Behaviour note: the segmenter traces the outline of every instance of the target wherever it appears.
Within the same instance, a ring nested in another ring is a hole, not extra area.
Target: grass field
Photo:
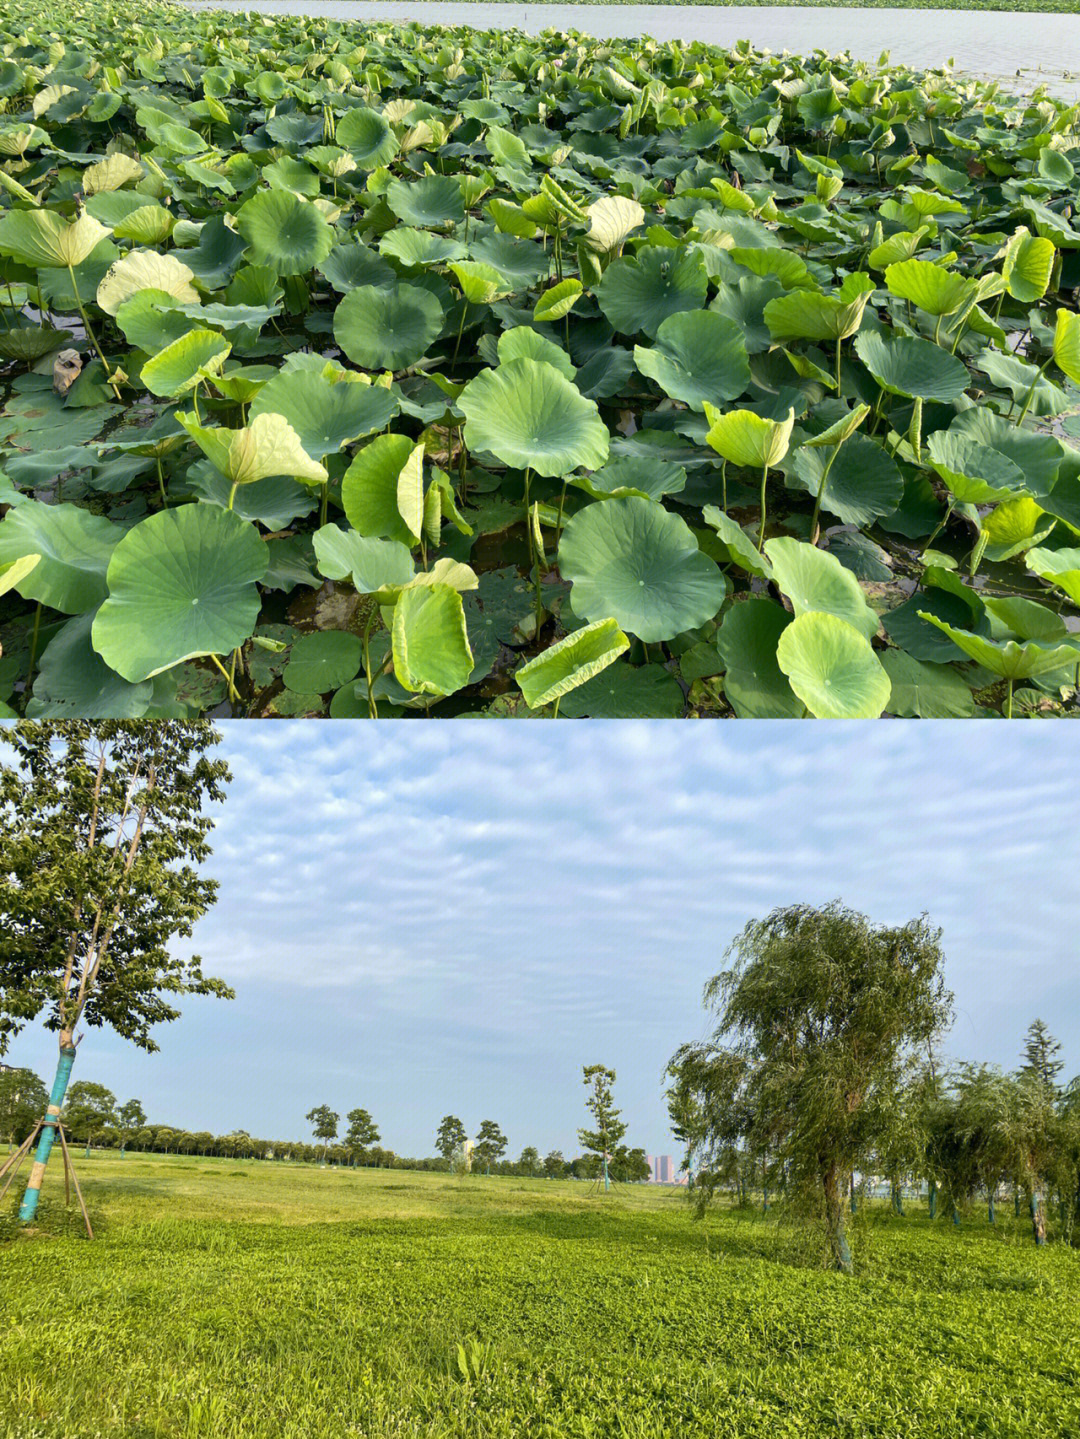
[[[18,1235],[10,1194],[0,1221],[0,1433],[7,1439],[206,1436],[222,1439],[334,1439],[340,1436],[770,1436],[1066,1436],[1080,1432],[1075,1332],[1079,1255],[1063,1246],[1037,1251],[1009,1216],[996,1234],[976,1215],[960,1230],[916,1216],[860,1215],[854,1234],[859,1273],[852,1281],[823,1272],[802,1231],[771,1214],[721,1213],[695,1224],[678,1191],[631,1188],[602,1200],[586,1184],[380,1171],[339,1171],[217,1160],[94,1155],[79,1166],[99,1238],[90,1245],[64,1213],[61,1167],[49,1172],[39,1229]]]

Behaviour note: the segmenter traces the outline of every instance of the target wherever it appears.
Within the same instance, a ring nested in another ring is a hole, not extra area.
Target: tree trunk
[[[47,1108],[27,1186],[19,1211],[19,1218],[24,1223],[31,1223],[35,1218],[45,1169],[56,1135],[56,1129],[64,1100],[76,1051],[69,1036],[63,1036],[58,1064]]]
[[[937,1190],[936,1181],[932,1179],[929,1181],[928,1196],[929,1216],[931,1220],[936,1219],[937,1203]]]
[[[852,1258],[844,1231],[840,1176],[836,1165],[831,1165],[822,1173],[829,1247],[834,1268],[845,1274],[851,1274],[853,1270]]]
[[[891,1185],[892,1206],[895,1213],[901,1216],[904,1214],[902,1191],[899,1180],[893,1179]]]
[[[1042,1196],[1037,1191],[1032,1193],[1031,1200],[1031,1213],[1033,1236],[1036,1246],[1046,1245],[1046,1224]]]
[[[991,1225],[995,1225],[995,1202],[993,1189],[988,1191],[988,1220]]]
[[[854,1173],[852,1173],[849,1179],[849,1193],[850,1211],[853,1217],[858,1213],[858,1201],[854,1177]]]

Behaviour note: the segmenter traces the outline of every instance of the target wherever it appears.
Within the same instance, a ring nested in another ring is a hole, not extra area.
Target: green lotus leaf
[[[35,601],[66,614],[76,614],[95,606],[105,597],[107,565],[122,534],[121,528],[106,518],[68,503],[50,505],[24,498],[0,520],[0,567],[15,564],[36,555],[39,562],[25,568],[11,586],[25,599]]]
[[[72,331],[34,326],[17,326],[0,332],[0,357],[31,364],[58,349],[72,338]]]
[[[17,559],[0,564],[0,596],[17,587],[41,561],[42,555],[35,553],[28,553]]]
[[[584,292],[581,281],[575,278],[567,278],[542,292],[533,309],[533,321],[538,322],[554,322],[566,317]]]
[[[440,696],[451,694],[469,681],[474,665],[473,655],[469,643],[461,594],[450,585],[440,583],[403,589],[396,602],[393,615],[392,648],[394,671],[399,683],[413,693]]]
[[[283,417],[297,434],[304,449],[313,460],[321,461],[346,445],[383,429],[399,412],[398,400],[389,390],[381,386],[344,381],[332,382],[321,374],[310,371],[282,371],[262,386],[251,405],[248,417],[253,420],[264,414],[277,414]]]
[[[465,211],[461,188],[456,178],[447,176],[429,175],[414,181],[396,179],[391,181],[385,190],[385,199],[391,211],[404,223],[421,228],[443,228],[465,219]]]
[[[976,294],[976,282],[933,262],[911,258],[888,266],[885,271],[886,285],[891,293],[910,302],[927,313],[936,316],[953,314]]]
[[[927,444],[927,457],[932,467],[959,502],[976,505],[1006,500],[1027,493],[1024,473],[1015,462],[1002,453],[954,431],[934,431]]]
[[[399,489],[402,478],[419,447],[421,462],[423,446],[418,447],[411,438],[401,435],[383,435],[375,438],[354,457],[342,481],[342,505],[351,526],[363,536],[393,540],[409,548],[419,541],[420,529],[411,529],[399,507]]]
[[[889,712],[899,717],[918,717],[930,719],[967,718],[973,716],[975,705],[971,690],[962,677],[947,665],[923,663],[901,650],[890,649],[881,653],[880,661],[891,683],[891,694],[888,705]]]
[[[463,297],[471,305],[489,304],[511,293],[514,284],[491,265],[475,261],[462,261],[451,264],[449,268],[458,281]]]
[[[771,300],[764,307],[764,318],[774,340],[806,339],[835,342],[851,336],[860,327],[873,285],[867,280],[867,287],[849,297],[843,294],[829,295],[805,289],[799,289]]]
[[[863,363],[882,387],[890,393],[910,398],[947,402],[957,399],[971,381],[967,367],[958,359],[931,341],[915,337],[901,337],[889,341],[876,332],[862,332],[854,341],[856,352]]]
[[[684,467],[664,460],[651,461],[636,456],[609,460],[602,468],[589,476],[573,477],[571,482],[595,499],[606,499],[635,495],[644,499],[661,500],[665,494],[676,494],[686,486],[687,473]]]
[[[1055,437],[1019,427],[1014,423],[995,413],[987,405],[976,405],[959,413],[949,426],[949,433],[961,436],[998,451],[1014,462],[1024,474],[1026,488],[1037,497],[1049,496],[1054,487],[1065,452]]]
[[[195,388],[205,373],[218,373],[231,351],[231,344],[215,331],[195,329],[175,340],[144,363],[140,375],[142,382],[151,393],[160,396],[177,397]]]
[[[364,285],[372,285],[382,288],[393,288],[397,283],[397,273],[381,255],[364,244],[350,242],[335,246],[326,259],[317,266],[318,272],[324,276],[336,291],[344,293]]]
[[[322,464],[312,459],[302,446],[299,436],[280,414],[262,413],[240,429],[201,426],[192,414],[178,413],[175,418],[221,473],[234,486],[248,485],[268,477],[285,475],[295,479],[316,484],[326,483],[328,475]]]
[[[593,717],[599,719],[653,719],[676,718],[682,715],[686,706],[684,693],[676,677],[664,666],[653,663],[637,666],[618,660],[578,688],[569,692],[560,703],[560,713],[567,718]]]
[[[1026,563],[1029,569],[1064,592],[1074,604],[1080,605],[1080,548],[1064,548],[1057,550],[1033,548],[1026,555]]]
[[[787,418],[781,421],[764,418],[749,410],[743,409],[721,414],[707,401],[704,407],[709,426],[706,436],[708,444],[728,462],[747,468],[760,469],[777,465],[787,453],[794,424],[794,409],[789,410]]]
[[[579,467],[596,471],[608,460],[609,435],[594,401],[587,400],[552,364],[523,357],[482,372],[467,384],[457,403],[465,417],[465,441],[472,452],[488,451],[506,466],[531,470],[540,476],[564,477]]]
[[[780,635],[777,646],[777,661],[793,690],[814,717],[828,719],[862,719],[879,717],[889,704],[891,681],[869,642],[858,629],[832,613],[808,612],[797,616]]]
[[[1069,666],[1080,666],[1080,648],[1075,641],[1046,647],[1032,640],[1021,642],[1011,639],[1000,642],[951,625],[929,612],[920,610],[919,616],[942,632],[969,657],[993,673],[1011,681],[1029,679]]]
[[[256,530],[234,513],[212,505],[193,504],[162,511],[136,524],[114,549],[108,570],[108,595],[92,623],[92,645],[110,667],[127,680],[136,684],[190,658],[225,654],[242,645],[254,631],[261,604],[257,583],[266,573],[270,554]]]
[[[336,143],[349,151],[359,168],[369,170],[388,165],[397,153],[399,146],[389,122],[381,115],[367,108],[357,107],[347,112],[338,122],[335,133]]]
[[[985,558],[992,563],[1000,563],[1041,544],[1053,532],[1055,517],[1047,514],[1031,497],[1022,496],[1000,503],[980,520],[981,535],[986,538]]]
[[[701,411],[706,401],[714,403],[731,400],[745,391],[750,385],[750,366],[741,330],[735,322],[713,311],[699,310],[670,315],[657,328],[655,346],[651,349],[637,345],[634,349],[635,364],[641,373],[656,381],[667,395]]]
[[[415,267],[433,266],[460,259],[466,254],[466,247],[457,240],[425,230],[403,226],[399,226],[382,237],[379,243],[379,253],[392,256],[408,266]]]
[[[316,206],[285,190],[269,189],[256,193],[241,206],[236,217],[236,228],[248,245],[247,260],[254,266],[270,266],[281,275],[302,275],[327,259],[335,241],[334,230]]]
[[[781,719],[802,717],[803,705],[794,693],[777,660],[777,647],[781,636],[793,618],[774,601],[758,596],[752,596],[728,608],[719,632],[717,646],[725,667],[724,693],[739,719]]]
[[[143,290],[159,291],[181,302],[197,303],[200,297],[192,282],[194,275],[191,269],[172,254],[164,254],[149,250],[133,250],[112,264],[98,285],[96,299],[98,305],[107,315],[116,316],[122,304],[132,296]]]
[[[507,363],[513,360],[525,358],[544,361],[554,366],[569,381],[574,382],[576,371],[570,356],[555,343],[527,325],[520,325],[501,333],[497,343],[497,354],[499,363]]]
[[[616,332],[630,336],[643,333],[654,339],[662,322],[672,314],[703,308],[709,279],[701,254],[648,245],[635,255],[617,259],[608,266],[595,290],[596,298],[605,317]]]
[[[73,221],[66,221],[55,213],[40,208],[32,210],[9,210],[0,217],[0,252],[31,268],[73,267],[85,260],[100,242],[108,238],[110,230],[84,211]]]
[[[130,683],[112,670],[92,647],[91,634],[95,611],[89,611],[71,619],[58,631],[41,656],[38,675],[33,686],[33,698],[28,707],[28,716],[37,719],[136,719],[145,714],[152,700],[154,685],[149,679],[136,684]]]
[[[644,209],[637,201],[624,196],[608,195],[596,200],[586,208],[589,226],[586,242],[591,249],[603,254],[618,252],[629,235],[644,223],[645,215]]]
[[[630,641],[614,619],[603,619],[576,630],[517,670],[515,677],[530,708],[535,709],[554,702],[597,675],[629,648]]]
[[[1056,363],[1065,375],[1075,383],[1080,384],[1080,314],[1058,308],[1053,341],[1053,356]]]
[[[348,359],[368,370],[402,370],[418,362],[441,332],[444,319],[443,307],[437,297],[428,290],[402,282],[390,292],[367,284],[345,295],[334,313],[334,337]]]
[[[130,345],[152,355],[199,327],[198,321],[185,314],[171,295],[162,290],[142,289],[134,292],[119,305],[114,319]]]
[[[733,320],[741,329],[748,354],[756,354],[769,350],[773,343],[771,333],[764,318],[764,310],[770,301],[786,293],[782,285],[774,276],[754,277],[741,278],[732,283],[725,283],[708,308]]]
[[[1029,304],[1041,299],[1045,294],[1050,282],[1056,250],[1050,239],[1032,236],[1025,225],[1015,231],[1007,243],[1002,272],[1008,294],[1022,303]]]
[[[224,508],[230,508],[242,518],[256,522],[271,531],[285,529],[295,520],[310,514],[318,505],[318,498],[312,488],[284,475],[271,476],[234,489],[232,483],[208,460],[202,460],[190,467],[187,473],[187,482],[193,494]]]
[[[715,506],[704,506],[703,517],[706,523],[714,528],[730,560],[752,575],[768,580],[772,579],[771,563],[757,548],[746,532],[735,520]]]
[[[361,665],[362,646],[360,638],[348,631],[326,631],[303,635],[294,641],[282,677],[286,688],[296,693],[322,695],[339,688],[357,675]]]
[[[132,240],[136,245],[150,247],[163,243],[170,235],[176,223],[176,215],[162,206],[154,204],[143,204],[112,228],[115,238]]]
[[[815,498],[821,489],[822,478],[828,470],[820,505],[824,510],[836,516],[845,524],[869,526],[881,517],[892,514],[903,501],[904,481],[898,466],[882,446],[865,436],[855,435],[832,457],[832,453],[805,445],[794,451],[789,460],[787,476]]]
[[[396,541],[370,537],[353,530],[346,531],[335,525],[329,524],[316,531],[313,540],[319,572],[328,578],[338,581],[348,579],[358,592],[367,594],[408,585],[414,576],[413,560],[408,546]]]
[[[802,441],[802,447],[811,448],[840,445],[851,437],[871,412],[871,406],[864,404],[859,404],[849,413],[832,424],[825,430]]]
[[[589,620],[613,617],[621,627],[647,643],[666,640],[706,622],[716,614],[726,595],[725,581],[715,562],[700,550],[696,538],[684,521],[653,501],[630,497],[590,503],[566,523],[558,550],[560,573],[572,583],[572,601],[575,613]]]
[[[876,613],[867,603],[857,579],[834,556],[810,544],[790,538],[768,540],[763,549],[772,566],[774,580],[780,590],[791,602],[796,616],[811,612],[827,613],[845,621],[869,640],[877,631],[879,622]]]

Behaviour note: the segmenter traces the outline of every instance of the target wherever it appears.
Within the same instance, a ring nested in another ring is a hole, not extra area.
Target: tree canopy
[[[119,721],[26,722],[3,733],[11,758],[0,758],[0,1055],[23,1028],[44,1013],[46,1027],[59,1032],[61,1045],[70,1044],[77,1024],[108,1026],[146,1051],[158,1049],[152,1027],[179,1017],[167,995],[197,994],[233,997],[223,981],[203,975],[199,957],[179,958],[173,951],[174,940],[190,938],[195,923],[215,901],[218,885],[199,870],[211,853],[212,803],[223,800],[230,775],[227,763],[210,755],[221,736],[208,722],[169,721],[147,724]]]
[[[913,1060],[947,1026],[953,1001],[941,975],[940,933],[923,917],[901,926],[877,925],[836,901],[822,908],[799,904],[774,909],[765,919],[750,921],[726,953],[730,965],[706,984],[705,1003],[720,1019],[711,1039],[682,1047],[670,1062],[672,1112],[700,1166],[696,1194],[704,1205],[742,1157],[749,1156],[783,1178],[821,1213],[833,1264],[848,1271],[852,1262],[844,1230],[842,1193],[857,1162],[888,1136],[895,1117],[895,1100]]]

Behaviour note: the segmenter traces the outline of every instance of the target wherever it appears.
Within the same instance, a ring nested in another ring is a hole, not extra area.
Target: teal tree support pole
[[[606,1151],[603,1156],[603,1183],[604,1191],[607,1192],[610,1188],[608,1169],[608,1159]]]
[[[937,1187],[935,1179],[929,1180],[928,1197],[929,1217],[932,1221],[936,1217],[937,1205]]]
[[[25,1223],[32,1222],[37,1210],[41,1186],[46,1166],[56,1135],[56,1130],[76,1052],[74,1046],[69,1044],[62,1047],[49,1101],[28,1183],[19,1211],[19,1219]]]

